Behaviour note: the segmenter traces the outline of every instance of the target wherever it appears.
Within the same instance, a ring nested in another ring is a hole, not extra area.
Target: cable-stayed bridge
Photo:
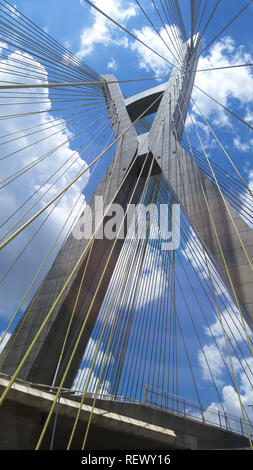
[[[188,39],[179,1],[153,2],[156,13],[167,32],[166,44],[173,62],[153,49],[91,2],[87,1],[97,11],[168,63],[172,70],[160,83],[130,97],[125,97],[115,76],[98,74],[7,2],[0,3],[1,57],[3,77],[0,83],[2,128],[0,138],[2,171],[0,187],[7,206],[1,222],[0,248],[3,255],[2,286],[7,286],[10,312],[2,336],[3,350],[0,357],[1,371],[1,444],[3,448],[33,449],[136,448],[203,449],[252,447],[252,411],[241,390],[252,390],[252,366],[253,278],[252,192],[210,123],[191,97],[200,56],[218,37],[204,46],[204,33],[214,19],[220,2],[189,1],[191,31]],[[229,163],[231,173],[210,158],[197,124],[189,109],[191,103]],[[233,394],[238,414],[230,414],[224,403],[224,383]],[[208,95],[219,106],[252,131],[250,123]],[[247,2],[219,33],[223,33],[253,2]],[[198,149],[193,146],[186,122],[187,115],[198,140]],[[136,3],[159,36],[159,32],[140,2]],[[18,286],[11,284],[16,269],[19,276]],[[201,382],[200,363],[209,383]],[[15,193],[18,204],[10,203]],[[45,243],[50,231],[50,244]],[[222,381],[217,368],[223,371]]]

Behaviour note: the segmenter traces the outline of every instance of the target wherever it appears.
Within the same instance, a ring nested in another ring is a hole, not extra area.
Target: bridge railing
[[[190,401],[178,396],[160,390],[148,385],[144,385],[143,396],[143,401],[124,396],[117,396],[106,393],[107,394],[102,393],[86,392],[86,397],[112,401],[134,403],[139,404],[143,404],[154,407],[194,420],[223,429],[238,434],[248,437],[248,433],[243,419],[228,413],[206,406]],[[55,393],[58,388],[46,385],[28,382],[21,379],[16,379],[18,382],[25,383],[37,388]],[[83,390],[68,389],[62,388],[62,395],[66,396],[77,397],[83,395]],[[247,420],[248,431],[251,436],[253,436],[253,421]],[[9,379],[11,377],[0,372],[1,377]]]
[[[178,396],[167,393],[150,386],[144,385],[144,400],[140,401],[133,398],[122,396],[118,396],[107,394],[101,394],[87,393],[87,397],[93,398],[96,397],[98,399],[129,403],[143,404],[161,409],[180,416],[204,423],[205,424],[217,427],[223,430],[225,430],[248,437],[248,433],[243,419],[233,415],[208,406],[203,406],[200,404],[186,400]],[[247,425],[250,436],[253,436],[253,422],[247,420]]]
[[[163,409],[178,415],[202,422],[234,433],[243,435],[247,437],[248,435],[244,420],[238,417],[210,406],[206,406],[186,400],[182,398],[157,389],[148,385],[144,385],[144,402],[149,405]],[[247,420],[248,431],[251,436],[253,435],[253,423]]]

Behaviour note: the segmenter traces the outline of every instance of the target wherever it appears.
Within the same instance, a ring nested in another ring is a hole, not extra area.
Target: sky
[[[114,74],[118,80],[169,76],[171,69],[166,62],[103,18],[100,14],[91,9],[84,0],[16,0],[11,3],[30,19],[100,74]],[[252,131],[234,118],[194,87],[193,97],[249,186],[253,189],[253,165],[252,160],[253,140]],[[250,68],[197,72],[194,83],[253,125],[253,72]],[[253,62],[252,20],[253,14],[253,4],[203,53],[199,60],[198,68],[202,69]],[[171,56],[138,7],[136,1],[114,0],[96,0],[96,4],[106,11],[110,15],[161,54],[171,60]],[[0,306],[0,330],[6,327],[10,311],[15,310],[16,306],[14,299],[19,298],[28,282],[27,272],[33,272],[38,249],[38,245],[31,251],[24,254],[24,261],[19,266],[19,271],[13,273],[12,284],[4,285],[1,292],[3,296]],[[208,332],[202,329],[206,353],[211,359],[227,410],[233,414],[238,414],[238,405],[234,388],[222,381],[224,369],[214,351]],[[222,0],[203,40],[203,49],[246,2],[239,0]],[[210,158],[230,173],[235,174],[233,169],[212,135],[208,132],[194,106],[192,114]],[[69,201],[60,206],[56,218],[42,233],[39,244],[41,252],[46,253],[49,241],[55,235],[81,186],[76,185],[69,197]],[[124,96],[130,96],[165,81],[156,79],[149,82],[142,81],[121,85]],[[211,403],[212,399],[207,390],[210,379],[200,352],[196,346],[196,362],[200,367],[199,372],[207,403]],[[11,206],[15,207],[20,192],[27,190],[19,187],[14,194],[6,193],[6,198],[0,203],[1,213],[4,217]],[[249,388],[242,370],[237,364],[241,389],[247,407],[253,400],[253,393]],[[151,2],[142,0],[142,4],[156,25],[162,37],[166,39],[166,33],[157,16]],[[34,172],[32,181],[28,177],[24,186],[30,190],[35,187],[35,176],[42,181],[47,171],[46,164],[37,176]],[[185,126],[195,147],[200,150],[200,145],[192,129],[189,117]],[[184,18],[189,18],[189,1],[181,0],[180,4]],[[4,271],[14,256],[10,247],[2,266]],[[213,318],[213,326],[217,340],[222,341],[220,327]],[[81,168],[82,162],[79,155],[73,172]],[[66,134],[62,133],[57,137],[59,145],[64,141]],[[55,167],[61,158],[61,149],[54,159]],[[17,249],[21,249],[25,241],[20,236]],[[186,29],[189,35],[190,23],[188,19]],[[24,279],[20,279],[20,272],[24,273]],[[222,347],[225,355],[225,345],[222,343]],[[24,162],[29,158],[24,154]],[[13,293],[11,301],[9,293]],[[71,145],[67,151],[72,151]],[[202,278],[207,275],[202,272]]]
[[[74,0],[70,2],[66,0],[44,1],[42,8],[40,0],[21,0],[14,3],[28,17],[87,63],[99,73],[112,73],[119,79],[130,79],[157,76],[166,76],[170,71],[167,63],[110,23],[97,12],[93,10],[83,1]],[[195,83],[216,99],[229,107],[239,115],[252,123],[252,77],[250,68],[197,73]],[[199,68],[207,68],[250,62],[253,54],[253,46],[251,38],[251,17],[253,9],[252,4],[218,39],[204,54],[199,60]],[[253,139],[244,127],[196,89],[193,90],[193,99],[198,98],[200,109],[205,111],[206,118],[211,118],[211,123],[216,125],[222,134],[223,143],[230,146],[231,157],[238,166],[244,177],[252,178],[249,154],[253,146]],[[166,57],[168,51],[134,1],[110,0],[106,2],[106,12],[153,47]],[[203,47],[211,41],[245,3],[241,0],[222,0],[215,14],[215,19],[210,23],[203,40]],[[121,85],[124,95],[129,96],[147,88],[146,81]],[[163,36],[163,31],[151,2],[144,1],[143,5]],[[185,20],[189,17],[187,0],[180,3]],[[214,141],[207,136],[208,144],[214,146]],[[225,157],[221,163],[229,168]],[[190,27],[189,19],[186,27],[189,34]],[[149,84],[155,86],[157,80]],[[104,5],[98,0],[97,5]]]

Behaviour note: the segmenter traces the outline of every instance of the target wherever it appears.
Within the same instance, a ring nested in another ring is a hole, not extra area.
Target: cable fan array
[[[76,314],[94,246],[95,233],[78,255],[73,254],[71,269],[62,273],[60,289],[56,278],[48,290],[46,317],[38,318],[38,326],[28,347],[22,351],[22,358],[0,399],[0,405],[4,402],[12,386],[53,319],[55,309],[62,301],[78,271],[80,275],[75,293],[73,308],[64,319],[64,334],[55,374],[50,385],[53,399],[36,446],[41,448],[62,393],[67,391],[78,404],[72,428],[67,440],[67,449],[74,448],[82,407],[88,397],[93,399],[87,425],[83,431],[82,448],[85,448],[97,399],[144,403],[246,436],[252,449],[253,416],[243,393],[252,388],[252,335],[246,322],[218,237],[204,185],[198,188],[203,196],[227,275],[227,280],[218,272],[216,264],[182,210],[177,218],[173,210],[180,202],[163,173],[154,174],[155,158],[147,152],[139,165],[139,173],[129,195],[129,204],[138,197],[138,203],[115,265],[111,278],[71,388],[66,390],[65,382],[80,345],[100,287],[107,273],[109,262],[115,255],[119,234],[126,217],[126,212],[108,252],[108,257],[87,311]],[[7,293],[11,299],[6,308],[11,311],[0,342],[9,340],[0,357],[0,370],[4,367],[21,328],[29,319],[34,305],[48,281],[47,274],[56,261],[60,248],[64,245],[110,164],[112,170],[105,189],[106,195],[118,168],[121,147],[127,132],[133,129],[144,136],[143,148],[154,120],[147,114],[158,98],[129,126],[121,132],[118,113],[111,99],[104,79],[5,0],[0,2],[0,105],[1,113],[0,158],[1,172],[0,189],[2,198],[6,200],[6,208],[0,221],[0,246],[3,256],[0,284],[3,293],[8,280],[22,279],[22,289],[17,289],[17,299]],[[174,127],[175,156],[179,161],[183,151],[217,189],[249,268],[253,270],[252,262],[245,243],[231,214],[231,206],[252,227],[252,191],[196,102],[192,100],[193,108],[232,168],[231,174],[209,157],[196,122],[189,112],[189,121],[199,146],[193,148],[187,125],[182,143]],[[184,45],[188,39],[187,30],[178,0],[152,1],[153,13],[152,19],[143,2],[135,0],[139,13],[166,48],[166,55],[162,54],[89,0],[84,1],[93,8],[175,70],[178,74],[177,87],[182,83],[190,64],[185,60]],[[190,0],[189,5],[190,38],[187,51],[193,51],[214,20],[220,1]],[[188,106],[181,90],[173,88],[170,98],[178,102],[177,111],[184,127],[184,111]],[[232,390],[239,412],[235,417],[227,409],[223,393],[225,386]],[[226,24],[200,52],[205,52],[250,5],[250,1]],[[251,124],[201,89],[196,87],[231,116],[252,131]],[[166,138],[166,128],[156,128],[155,141],[157,148]],[[175,250],[164,250],[165,232],[179,245]],[[189,195],[195,190],[182,163],[185,188],[190,186]],[[137,160],[135,155],[122,180],[124,184]],[[45,243],[47,232],[53,233],[49,244]],[[38,250],[38,258],[31,261],[30,254]],[[232,67],[250,67],[250,64],[237,64]],[[166,205],[167,213],[156,210]],[[160,77],[149,77],[142,80],[153,80]],[[120,191],[119,187],[108,207]],[[142,192],[137,193],[142,182]]]

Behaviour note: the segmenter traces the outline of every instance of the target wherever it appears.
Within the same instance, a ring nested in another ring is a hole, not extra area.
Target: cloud
[[[242,416],[242,411],[237,391],[235,386],[224,384],[223,376],[224,372],[220,359],[214,349],[210,347],[205,351],[212,364],[212,372],[217,386],[221,387],[222,402],[213,402],[206,408],[204,413],[206,421],[213,424],[219,424],[219,417],[217,412],[220,411],[222,427],[226,428],[227,423],[233,431],[241,433],[241,429],[243,425],[245,436],[246,432]],[[251,384],[253,380],[252,368],[253,366],[253,358],[248,356],[247,360],[242,360],[243,367],[238,365],[236,370],[237,380],[240,392],[240,399],[244,409],[249,426],[249,431],[251,435],[253,430],[252,424],[250,427],[249,421],[253,421],[253,411],[251,406],[253,402],[253,390]],[[202,377],[207,380],[211,380],[210,374],[207,371],[206,367],[202,370],[207,374]],[[223,417],[225,412],[228,419],[228,424]],[[235,358],[233,358],[233,362],[236,363]],[[204,364],[200,361],[201,366]],[[252,380],[250,384],[249,378]]]
[[[186,260],[188,260],[198,273],[200,277],[204,279],[209,280],[211,274],[213,284],[215,289],[216,296],[224,296],[228,301],[231,298],[225,285],[218,273],[210,257],[206,251],[204,255],[203,247],[200,240],[191,227],[189,227],[189,233],[187,242],[185,246],[182,250],[182,254]]]
[[[225,385],[226,376],[225,375],[225,363],[227,367],[229,371],[231,367],[223,330],[223,328],[229,341],[229,346],[232,356],[233,367],[236,372],[241,372],[242,366],[237,357],[232,355],[233,351],[230,344],[232,344],[235,350],[238,350],[238,346],[239,344],[243,345],[243,341],[247,341],[245,332],[238,312],[235,312],[229,304],[221,313],[221,322],[217,315],[217,317],[214,322],[204,329],[206,336],[213,340],[203,346],[203,351],[199,349],[198,357],[198,361],[201,368],[202,375],[204,380],[212,380],[210,370],[218,386]],[[246,325],[248,335],[252,338],[252,333]]]
[[[253,101],[253,76],[250,71],[250,68],[244,67],[235,69],[216,70],[196,73],[195,84],[201,88],[211,96],[227,107],[231,107],[232,100],[236,100],[239,107],[249,106]],[[209,53],[204,57],[200,57],[198,65],[198,69],[208,69],[238,64],[243,63],[252,62],[252,58],[250,54],[246,52],[243,46],[237,46],[231,37],[225,37],[214,44]],[[231,126],[231,122],[228,113],[219,106],[213,101],[196,88],[193,88],[193,98],[197,103],[200,109],[204,114],[206,118],[212,118],[213,123],[224,126]],[[248,114],[252,112],[248,109]]]
[[[10,5],[11,4],[4,6],[3,4],[3,8],[6,9],[9,14],[16,19],[16,18],[20,16],[20,14],[17,9],[17,5],[16,4]]]
[[[85,388],[88,377],[90,372],[90,368],[86,367],[82,368],[79,368],[78,372],[72,386],[72,389],[75,390],[81,391]],[[99,377],[97,377],[92,371],[87,390],[88,393],[95,393],[99,381]],[[106,380],[107,381],[101,381],[100,384],[99,388],[99,392],[105,394],[109,394],[110,392],[110,381]]]
[[[253,145],[253,140],[251,139],[252,140],[248,143],[244,142],[241,141],[240,137],[235,137],[233,140],[234,147],[241,152],[246,152],[251,149],[251,145]]]
[[[90,368],[95,354],[98,343],[98,341],[90,337],[85,350],[81,363],[73,383],[72,389],[81,390],[85,388],[87,380],[90,372]],[[107,367],[115,361],[111,352],[106,356],[105,362],[104,363],[106,345],[104,348],[102,341],[97,352],[96,358],[89,382],[88,387],[88,392],[95,392],[97,387],[102,366],[103,365],[105,373]],[[100,384],[99,390],[105,393],[109,393],[110,385],[110,381],[107,380],[105,381],[102,380]]]
[[[211,343],[203,346],[203,351],[199,349],[198,357],[198,361],[200,366],[203,380],[209,381],[213,380],[211,379],[210,369],[212,374],[217,385],[224,385],[223,373],[224,375],[224,363],[221,356],[215,343]],[[209,371],[208,364],[210,368]]]
[[[64,118],[57,121],[60,125],[52,130],[48,127],[54,123],[55,118],[50,112],[52,105],[47,89],[42,89],[43,97],[39,106],[39,110],[45,112],[35,115],[2,120],[1,129],[1,136],[16,131],[18,136],[24,134],[24,129],[34,126],[42,126],[43,132],[12,141],[1,146],[2,156],[15,153],[1,162],[1,179],[16,171],[57,147],[59,148],[21,177],[1,190],[0,208],[1,224],[24,201],[55,171],[70,157],[73,165],[41,200],[28,217],[39,209],[71,180],[86,163],[80,156],[78,152],[74,153],[71,147],[71,143],[66,141],[73,135],[66,127]],[[0,307],[0,315],[7,317],[14,311],[37,271],[39,266],[70,212],[82,189],[88,177],[86,177],[72,186],[57,206],[39,234],[32,242],[7,277],[0,285],[1,302]],[[19,253],[52,208],[52,206],[11,243],[1,252],[1,276],[6,272]],[[38,111],[38,104],[25,105],[21,98],[11,109],[11,113],[20,114]],[[18,58],[22,57],[22,61],[28,63],[33,59],[33,65],[39,68],[44,80],[47,80],[47,73],[45,68],[27,54],[19,52]],[[28,209],[29,205],[25,205],[25,208],[1,229],[0,234],[3,235],[20,216]],[[8,69],[8,63],[16,57],[15,52],[11,52],[6,59],[1,61],[1,70]],[[84,202],[84,197],[82,196],[74,211],[67,228],[76,216]],[[22,77],[22,81],[28,83],[42,83],[40,79]],[[3,78],[0,73],[0,78],[12,82],[16,81],[15,76],[5,73]],[[67,167],[70,162],[42,189],[47,189]],[[10,113],[10,107],[1,106],[3,115]],[[40,196],[41,190],[32,201],[33,202]],[[40,143],[36,144],[35,141],[44,138]],[[54,249],[52,256],[57,253]]]
[[[221,394],[223,399],[221,403],[217,402],[212,402],[207,408],[205,414],[207,419],[214,422],[216,420],[218,425],[218,416],[211,412],[216,411],[225,412],[241,419],[242,415],[241,407],[235,385],[226,383],[228,379],[226,369],[228,369],[232,378],[234,377],[231,369],[231,364],[225,342],[221,325],[217,318],[210,326],[210,330],[206,328],[205,333],[210,339],[211,331],[218,345],[219,351],[214,341],[208,343],[203,346],[203,351],[199,349],[198,356],[198,360],[202,376],[205,381],[211,382],[212,378],[209,369],[211,370],[215,383],[221,390]],[[236,376],[242,402],[249,416],[253,418],[253,414],[248,405],[253,403],[253,392],[251,383],[253,382],[253,358],[241,355],[245,338],[245,333],[242,327],[241,322],[237,313],[229,311],[229,307],[222,313],[223,323],[227,336],[231,341],[238,353],[238,344],[240,345],[241,361],[235,354],[230,345],[231,358]],[[240,422],[234,420],[229,417],[229,422],[233,430],[240,432],[241,428]],[[252,334],[248,329],[248,334],[252,339]],[[222,425],[225,425],[225,421]]]
[[[253,124],[253,112],[248,108],[247,107],[247,111],[245,116],[244,119],[251,124]]]
[[[120,46],[125,48],[128,47],[128,38],[120,32],[118,27],[100,13],[94,9],[91,9],[90,13],[92,18],[92,25],[83,29],[81,36],[79,50],[77,54],[80,58],[84,58],[92,53],[97,45],[111,46],[113,45]],[[122,0],[106,0],[106,13],[118,22],[123,25],[127,23],[129,19],[137,15],[137,7],[133,3],[127,2],[127,3]],[[103,10],[105,6],[105,2],[102,0],[95,0],[94,2],[96,6]],[[81,2],[83,6],[85,5]]]
[[[134,29],[134,34],[142,41],[154,49],[159,54],[170,62],[174,63],[175,61],[173,54],[169,51],[168,46],[173,51],[176,56],[173,44],[169,41],[168,32],[171,38],[174,33],[180,34],[176,27],[174,26],[165,25],[166,27],[160,29],[159,33],[164,40],[168,47],[164,43],[154,30],[150,26],[145,26],[139,30]],[[138,63],[138,67],[147,71],[148,72],[152,72],[158,75],[164,74],[168,74],[171,68],[167,61],[160,57],[136,40],[130,44],[131,50],[137,54]]]
[[[71,48],[72,44],[73,43],[69,40],[65,40],[63,43],[64,47],[69,50]]]
[[[8,332],[7,332],[3,340],[0,344],[0,355],[8,341],[11,336],[12,335]],[[4,336],[5,331],[2,331],[0,334],[0,339],[1,341],[3,334]]]
[[[107,65],[107,69],[110,70],[116,71],[117,69],[117,64],[114,58],[112,57],[111,57]]]
[[[232,431],[240,433],[243,426],[245,436],[247,435],[246,430],[242,416],[242,411],[238,395],[234,386],[230,385],[225,385],[222,389],[222,403],[214,402],[205,410],[205,416],[208,422],[215,421],[219,424],[218,414],[212,413],[219,411],[221,414],[222,427],[226,428],[226,423],[222,416],[224,416],[224,410],[228,417],[228,423]],[[248,424],[249,433],[252,435],[253,429],[252,423],[253,417],[253,410],[252,406],[253,400],[253,390],[244,371],[241,369],[239,376],[240,394],[240,398],[245,411]],[[249,365],[247,368],[247,372],[251,377],[251,382],[253,378],[252,372],[253,364],[253,357],[247,359]],[[238,419],[233,419],[234,417]]]
[[[234,345],[238,342],[245,340],[245,331],[242,324],[239,312],[233,310],[230,305],[224,310],[223,310],[221,315],[222,319],[222,323],[227,336],[231,341]],[[225,347],[225,342],[221,323],[217,317],[215,323],[211,327],[213,335],[218,339],[219,345]],[[245,325],[249,336],[253,336],[248,326]],[[204,330],[208,336],[211,336],[209,329]]]
[[[95,354],[98,343],[98,340],[96,340],[91,337],[90,337],[86,347],[86,350],[83,357],[82,362],[86,363],[90,362],[91,365],[93,358]],[[101,340],[100,346],[96,354],[96,360],[95,364],[102,364],[102,363],[104,359],[104,352],[103,343]],[[105,364],[110,364],[115,361],[111,352],[108,353],[106,357]]]
[[[227,383],[228,380],[227,369],[230,371],[230,375],[233,376],[229,357],[223,332],[223,327],[229,340],[230,351],[233,365],[239,386],[243,404],[248,410],[248,406],[252,401],[252,390],[249,379],[253,382],[253,376],[251,367],[252,363],[252,358],[247,356],[244,342],[247,341],[246,336],[239,313],[230,296],[226,288],[219,279],[218,274],[211,262],[210,269],[216,289],[218,303],[221,298],[225,299],[225,309],[223,305],[221,312],[222,326],[218,315],[209,326],[204,328],[204,334],[210,339],[202,341],[203,349],[199,349],[197,356],[198,363],[200,367],[201,376],[203,380],[211,383],[213,378],[217,387],[221,389],[221,394],[223,398],[222,404],[214,402],[210,404],[205,413],[207,419],[218,421],[218,415],[210,412],[214,410],[223,412],[223,407],[226,412],[236,416],[241,417],[241,409],[236,390],[234,386]],[[185,258],[189,260],[196,270],[199,276],[207,280],[210,277],[206,268],[203,254],[200,250],[200,243],[192,230],[191,234],[185,248],[182,252]],[[237,352],[240,345],[240,351],[241,362],[239,360],[231,346],[231,342]],[[248,336],[252,339],[252,334],[246,324]],[[197,252],[200,253],[197,259],[192,254]],[[238,422],[233,420],[233,426],[238,426]],[[244,347],[244,357],[241,354]],[[198,251],[195,246],[199,246]]]

